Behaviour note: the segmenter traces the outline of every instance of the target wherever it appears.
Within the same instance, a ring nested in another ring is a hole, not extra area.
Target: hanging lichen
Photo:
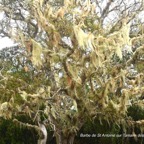
[[[94,35],[91,33],[87,33],[82,30],[80,25],[74,25],[73,27],[75,36],[78,42],[80,48],[84,50],[89,49],[92,51],[94,50]]]
[[[42,46],[34,40],[32,39],[31,38],[33,50],[32,51],[32,60],[31,58],[33,65],[38,67],[42,66]]]
[[[126,50],[131,51],[133,50],[130,49],[131,45],[129,34],[130,30],[130,24],[127,24],[125,22],[120,30],[113,33],[108,36],[108,40],[109,39],[112,41],[114,41],[113,45],[114,43],[113,47],[115,50],[115,52],[120,59],[122,59],[123,55],[122,57],[122,51],[124,47],[128,45],[129,47],[130,48]]]

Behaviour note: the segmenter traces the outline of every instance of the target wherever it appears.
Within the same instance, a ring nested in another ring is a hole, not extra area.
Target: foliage
[[[143,102],[141,98],[144,92],[144,77],[143,73],[144,45],[143,22],[136,17],[143,12],[144,5],[142,1],[137,0],[127,4],[122,0],[109,1],[104,3],[100,1],[92,2],[89,0],[77,0],[79,1],[67,0],[62,1],[56,0],[52,1],[38,0],[27,0],[23,1],[15,0],[2,0],[0,3],[0,10],[5,14],[0,27],[1,36],[8,36],[17,42],[22,49],[16,57],[10,66],[12,69],[8,72],[6,67],[8,62],[7,56],[4,64],[1,58],[1,78],[0,93],[2,94],[0,98],[0,116],[6,119],[14,119],[14,121],[24,126],[37,129],[41,139],[47,140],[47,133],[44,125],[48,125],[52,127],[58,143],[66,144],[72,143],[76,134],[84,124],[88,118],[93,119],[98,118],[101,122],[103,119],[109,123],[114,123],[118,125],[129,126],[136,124],[140,126],[143,125],[143,120],[137,121],[130,119],[127,115],[127,109],[132,105],[140,105],[143,109]],[[20,114],[27,115],[34,123],[34,125],[24,124],[14,118]]]
[[[126,141],[127,138],[117,137],[119,138],[114,137],[114,138],[105,137],[93,138],[86,138],[80,137],[80,134],[123,134],[122,127],[114,124],[113,123],[109,124],[105,121],[103,119],[102,123],[98,120],[96,120],[92,121],[88,119],[76,136],[74,144],[89,143],[106,143],[104,144],[114,143],[112,144],[120,143],[120,144],[125,142],[133,144],[140,143],[142,140],[142,138],[138,138],[136,142],[134,138],[128,138],[128,140]],[[1,143],[13,143],[15,144],[24,142],[25,143],[32,143],[30,144],[36,143],[37,136],[34,130],[29,130],[23,127],[19,128],[19,126],[14,125],[12,121],[10,120],[1,120],[0,127]],[[144,118],[143,111],[141,108],[137,106],[133,106],[128,109],[128,116],[130,116],[135,120],[143,119]],[[47,143],[50,144],[54,144],[56,143],[54,138],[53,135],[53,131],[50,130],[52,129],[48,129],[48,132],[49,138]],[[23,117],[19,118],[24,122],[28,122],[31,123],[29,120],[29,118]],[[137,135],[141,133],[139,127],[135,128],[135,132]],[[132,133],[131,130],[131,128],[127,128],[128,133]],[[31,138],[30,136],[31,134]]]
[[[1,137],[0,138],[1,144],[26,144],[26,143],[29,144],[36,143],[37,139],[36,136],[36,132],[33,130],[29,130],[26,128],[21,127],[21,128],[18,126],[14,125],[12,121],[10,120],[1,120],[0,125],[0,133]]]

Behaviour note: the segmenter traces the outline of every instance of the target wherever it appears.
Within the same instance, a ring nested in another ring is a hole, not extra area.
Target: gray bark
[[[45,125],[41,124],[39,124],[39,127],[42,133],[43,137],[40,137],[40,139],[38,139],[38,144],[46,144],[47,140],[47,131]]]
[[[67,137],[62,134],[60,134],[56,136],[56,140],[57,144],[73,144],[74,142],[75,134],[71,134],[67,136]]]

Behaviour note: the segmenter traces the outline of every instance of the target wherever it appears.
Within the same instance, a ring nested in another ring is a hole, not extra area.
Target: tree
[[[1,107],[0,109],[1,117],[13,119],[15,122],[27,127],[34,128],[39,131],[42,138],[38,143],[46,143],[47,136],[46,125],[50,125],[53,129],[58,144],[72,144],[75,136],[88,118],[93,119],[93,118],[102,119],[120,124],[131,126],[135,124],[142,125],[144,121],[134,121],[127,116],[127,108],[131,105],[138,105],[143,106],[142,98],[144,91],[144,74],[143,76],[144,46],[143,39],[144,39],[142,19],[137,17],[142,14],[144,5],[143,1],[137,0],[129,2],[122,0],[97,1],[83,0],[60,0],[47,1],[41,0],[1,0],[0,4],[0,8],[4,15],[0,28],[1,36],[8,36],[20,45],[19,47],[25,48],[13,63],[13,67],[18,66],[15,72],[6,73],[5,69],[1,69],[1,82],[0,89],[2,96],[0,97]],[[22,114],[27,114],[35,123],[35,125],[26,124],[19,121],[16,116]],[[4,67],[3,62],[1,67]]]

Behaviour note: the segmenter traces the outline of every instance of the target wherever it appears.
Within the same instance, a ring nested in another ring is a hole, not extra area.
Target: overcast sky
[[[3,38],[0,37],[0,49],[7,47],[12,46],[14,43],[8,38],[7,37]],[[0,19],[1,21],[3,17],[3,13],[0,13]]]
[[[6,37],[4,38],[0,38],[0,49],[14,45],[13,41]]]

